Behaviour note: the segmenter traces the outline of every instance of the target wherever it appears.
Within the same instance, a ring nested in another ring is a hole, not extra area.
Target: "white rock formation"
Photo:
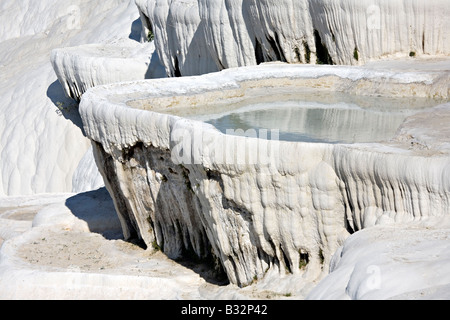
[[[116,230],[121,234],[120,225],[111,200],[106,190],[102,189],[82,194],[57,194],[21,197],[10,197],[2,200],[0,208],[0,237],[6,240],[0,247],[0,299],[48,299],[52,300],[105,299],[113,300],[124,299],[202,299],[199,288],[205,285],[205,281],[196,273],[166,258],[161,253],[151,256],[144,250],[135,245],[118,240]]]
[[[107,43],[84,45],[73,47],[56,49],[52,51],[51,62],[57,76],[64,89],[66,95],[76,100],[80,100],[81,95],[88,89],[97,85],[143,79],[165,77],[165,73],[163,68],[159,61],[158,57],[154,52],[154,42],[147,42],[142,44],[130,39],[122,39]]]
[[[313,299],[386,299],[390,298],[413,299],[449,299],[448,261],[449,219],[429,218],[411,223],[368,228],[349,237],[342,248],[338,249],[331,262],[331,273],[318,284],[313,284],[306,288],[302,277],[269,271],[263,279],[246,288],[239,288],[233,285],[214,285],[205,281],[197,272],[168,259],[161,253],[154,254],[117,238],[121,231],[111,200],[105,189],[81,194],[53,194],[0,198],[0,299],[177,299],[228,299]]]
[[[80,128],[81,122],[73,100],[66,98],[50,63],[50,53],[52,49],[100,42],[118,38],[128,38],[133,22],[140,18],[133,0],[111,0],[96,2],[86,0],[56,1],[50,0],[36,1],[32,0],[16,1],[4,0],[0,5],[0,144],[0,195],[18,195],[55,192],[70,192],[74,187],[79,190],[78,186],[72,186],[73,176],[81,160],[91,147]],[[96,177],[86,177],[82,184],[90,188],[95,187]]]
[[[330,274],[319,283],[310,293],[307,298],[312,300],[321,299],[403,299],[433,299],[444,300],[450,298],[450,273],[448,272],[450,265],[448,246],[449,236],[449,219],[428,218],[413,222],[368,228],[349,237],[342,248],[337,251],[332,260]]]
[[[0,5],[0,13],[2,17],[2,24],[0,27],[0,41],[22,37],[33,36],[37,34],[50,32],[55,30],[58,23],[62,22],[65,24],[57,27],[61,31],[66,31],[72,27],[79,27],[84,24],[91,14],[97,10],[98,13],[110,10],[123,2],[120,0],[114,0],[106,1],[94,8],[87,6],[88,0],[74,0],[66,1],[64,5],[50,1],[42,1],[39,6],[32,0],[23,0],[20,6],[13,0],[4,0]],[[80,12],[83,11],[83,16]]]
[[[436,130],[436,123],[424,122],[418,131],[406,123],[396,141],[383,144],[334,145],[271,141],[226,135],[207,124],[159,112],[177,113],[188,108],[221,104],[224,109],[230,101],[239,101],[260,95],[273,95],[279,87],[299,90],[304,87],[393,96],[415,96],[448,98],[448,72],[409,72],[397,73],[386,70],[370,71],[364,68],[267,64],[259,67],[232,69],[199,77],[160,80],[103,86],[89,90],[82,98],[80,110],[86,132],[93,143],[97,163],[114,200],[126,238],[141,237],[150,248],[157,243],[171,258],[194,252],[199,257],[213,256],[219,260],[232,283],[246,286],[270,270],[303,274],[305,281],[315,281],[327,273],[331,257],[350,233],[373,225],[413,220],[429,216],[447,216],[450,203],[450,162],[448,137]],[[441,128],[449,115],[449,104],[412,116],[409,123],[415,123],[415,119],[423,119],[434,112],[440,112]],[[435,143],[424,137],[428,135],[437,139]]]
[[[135,1],[138,6],[143,24],[146,30],[150,31],[154,35],[156,48],[162,63],[165,67],[168,75],[173,76],[200,74],[206,73],[217,70],[216,65],[212,59],[208,45],[205,41],[203,35],[204,24],[202,23],[198,12],[197,1],[193,0],[185,1]]]
[[[168,75],[196,75],[238,66],[255,65],[265,61],[283,61],[291,63],[326,63],[356,65],[365,63],[371,60],[395,55],[399,56],[450,55],[450,25],[448,19],[450,9],[446,0],[419,1],[387,0],[279,0],[185,0],[181,1],[163,0],[136,0],[144,25],[154,34],[157,49]]]

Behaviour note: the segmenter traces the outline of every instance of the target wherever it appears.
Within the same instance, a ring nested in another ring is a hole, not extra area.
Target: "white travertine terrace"
[[[87,136],[93,141],[95,157],[108,189],[114,200],[126,238],[141,237],[150,248],[158,244],[168,256],[175,258],[188,254],[200,257],[215,257],[222,266],[231,282],[243,286],[265,275],[268,270],[304,275],[305,281],[315,281],[327,274],[331,257],[350,233],[374,225],[418,220],[430,216],[447,216],[450,203],[450,165],[448,129],[446,125],[450,117],[450,107],[448,103],[416,114],[407,119],[394,140],[375,144],[323,144],[275,141],[224,135],[210,125],[176,116],[177,110],[204,108],[215,103],[226,103],[258,95],[273,95],[280,87],[293,89],[312,88],[370,95],[432,97],[448,100],[449,72],[436,72],[373,70],[357,67],[288,65],[276,63],[235,69],[194,77],[138,81],[101,86],[88,90],[82,97],[80,112]]]
[[[448,213],[449,173],[449,0],[151,0],[135,0],[119,0],[20,0],[1,0],[0,7],[0,299],[178,299],[305,298],[318,299],[364,299],[419,298],[450,299],[450,221]],[[309,92],[340,91],[353,94],[395,97],[434,97],[444,104],[413,115],[404,122],[394,140],[383,143],[336,145],[268,141],[224,136],[210,126],[180,117],[217,108],[225,112],[230,104],[248,101],[261,94],[275,103],[286,91],[301,92],[305,86]],[[364,65],[360,67],[264,65],[192,78],[118,84],[91,90],[82,105],[83,118],[96,152],[97,161],[115,201],[126,238],[143,237],[150,251],[118,240],[123,232],[108,197],[103,190],[93,191],[103,184],[81,124],[77,103],[66,97],[54,74],[56,70],[67,94],[78,100],[84,91],[97,85],[154,77],[156,71],[162,76],[197,75],[226,68],[260,64],[275,60],[307,64],[324,63]],[[150,249],[158,245],[169,257],[209,257],[224,268],[233,284],[216,287],[207,282],[194,266],[192,271]],[[138,44],[139,13],[144,24],[141,40],[155,39],[155,43]],[[53,71],[50,52],[57,46],[57,52]],[[234,284],[245,285],[257,279],[250,287],[238,289]],[[160,54],[163,65],[152,65]]]
[[[30,0],[17,1],[11,0],[1,0],[0,5],[0,101],[0,181],[0,196],[27,195],[60,192],[68,192],[81,189],[72,183],[75,172],[79,170],[80,161],[89,150],[90,144],[78,126],[81,122],[74,101],[65,97],[54,71],[50,62],[50,51],[56,47],[76,46],[88,43],[104,43],[116,39],[129,37],[131,24],[139,17],[134,2],[129,0],[107,0],[95,3],[89,0],[44,0],[40,1]],[[82,185],[90,187],[84,191],[95,187],[91,176],[85,176]]]
[[[228,68],[252,65],[270,61],[284,61],[290,63],[317,63],[357,65],[389,56],[399,56],[450,55],[450,37],[449,8],[447,0],[414,1],[394,0],[242,0],[136,0],[143,23],[155,36],[156,47],[168,75],[196,75]]]
[[[127,39],[120,39],[109,43],[84,45],[73,47],[53,49],[51,59],[53,68],[67,96],[79,101],[83,93],[88,89],[95,86],[104,84],[150,78],[156,78],[165,77],[165,73],[159,61],[158,57],[155,53],[154,43],[145,43],[141,44],[133,40]]]

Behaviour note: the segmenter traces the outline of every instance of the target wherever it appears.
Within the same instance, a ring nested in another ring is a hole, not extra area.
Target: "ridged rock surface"
[[[158,57],[154,52],[154,43],[148,43],[141,44],[133,40],[127,39],[117,40],[108,43],[81,45],[82,46],[55,49],[52,51],[51,60],[53,68],[67,96],[79,101],[83,93],[90,88],[98,85],[150,78],[159,78],[165,76],[164,70],[159,61]]]
[[[158,246],[171,257],[194,256],[213,259],[222,266],[231,282],[243,286],[263,277],[268,270],[304,275],[305,281],[316,281],[327,273],[332,255],[352,232],[374,225],[448,215],[450,196],[450,169],[449,142],[445,124],[450,115],[448,103],[411,116],[399,132],[396,140],[383,144],[339,145],[275,141],[224,135],[208,124],[163,113],[221,102],[238,101],[256,94],[273,95],[279,87],[295,89],[308,88],[353,92],[357,88],[366,94],[433,96],[448,97],[448,75],[444,72],[411,72],[369,71],[363,68],[270,64],[257,67],[234,69],[192,78],[164,79],[96,87],[85,94],[79,107],[87,135],[92,140],[97,163],[115,203],[126,238],[142,238],[149,248]]]
[[[256,0],[136,0],[145,29],[154,33],[158,53],[166,68],[167,74],[173,76],[196,75],[227,68],[258,64],[269,61],[282,61],[290,63],[315,63],[357,65],[371,60],[394,55],[401,56],[450,55],[450,26],[448,18],[450,11],[447,0],[416,1],[390,0]]]

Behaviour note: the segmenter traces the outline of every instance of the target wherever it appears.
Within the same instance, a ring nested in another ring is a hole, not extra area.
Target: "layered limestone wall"
[[[196,77],[152,80],[101,86],[87,91],[82,97],[80,111],[86,133],[93,142],[96,161],[117,209],[125,238],[142,238],[150,249],[158,247],[172,258],[191,257],[210,259],[223,268],[231,282],[243,286],[263,277],[269,270],[300,275],[307,281],[316,281],[327,273],[332,255],[350,233],[372,225],[415,220],[430,216],[447,216],[450,203],[450,170],[449,141],[444,129],[450,118],[450,104],[445,104],[412,116],[401,129],[396,139],[384,144],[363,144],[341,145],[289,142],[225,135],[208,124],[180,117],[176,114],[214,105],[226,108],[227,104],[258,96],[272,96],[280,88],[295,90],[307,88],[392,96],[414,96],[448,98],[448,74],[444,72],[404,72],[376,71],[352,67],[267,64],[256,67],[238,68]]]
[[[123,39],[101,44],[92,44],[73,47],[53,49],[51,56],[51,60],[53,68],[67,96],[79,101],[83,93],[90,88],[99,85],[111,83],[145,79],[165,77],[164,69],[160,63],[157,54],[154,54],[155,49],[153,43],[146,43],[142,44],[130,39]]]
[[[196,75],[228,68],[257,64],[270,61],[282,61],[290,63],[334,64],[359,65],[371,60],[394,55],[406,56],[450,55],[450,26],[448,18],[450,9],[446,0],[417,1],[391,0],[257,0],[136,0],[146,32],[150,32],[154,35],[157,51],[169,76]]]

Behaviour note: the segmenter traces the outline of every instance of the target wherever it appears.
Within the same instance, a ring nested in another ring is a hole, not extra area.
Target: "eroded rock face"
[[[53,49],[51,56],[51,60],[53,68],[67,96],[79,101],[83,93],[90,88],[99,85],[111,83],[145,79],[165,77],[164,68],[160,64],[158,56],[154,53],[155,49],[153,43],[146,43],[142,44],[129,39],[122,39],[108,43],[83,45],[75,47]]]
[[[154,35],[156,47],[166,69],[167,74],[173,76],[195,75],[235,67],[253,65],[270,61],[282,61],[290,63],[306,63],[358,65],[374,59],[378,59],[390,55],[412,56],[450,54],[449,40],[448,3],[444,0],[423,1],[379,0],[281,0],[185,0],[181,1],[163,0],[136,0],[143,23]]]
[[[170,160],[170,152],[151,147],[146,147],[141,143],[124,150],[121,158],[115,159],[106,153],[100,144],[94,143],[94,153],[109,189],[114,193],[116,205],[120,210],[120,216],[125,238],[136,238],[139,234],[148,246],[159,247],[170,257],[175,259],[191,252],[202,259],[211,253],[209,249],[210,246],[200,219],[201,206],[190,185],[189,170],[183,166],[173,164]]]
[[[221,264],[231,282],[243,286],[265,275],[269,270],[303,275],[306,281],[319,280],[327,271],[333,254],[350,233],[372,225],[415,220],[430,216],[447,216],[450,203],[450,175],[449,141],[435,126],[431,129],[424,123],[421,131],[407,126],[416,119],[434,118],[418,114],[405,123],[397,139],[381,144],[334,145],[257,139],[222,134],[210,125],[169,114],[173,110],[186,110],[219,101],[240,100],[257,92],[269,95],[279,86],[291,86],[292,90],[325,85],[325,91],[363,86],[377,92],[379,83],[394,89],[400,96],[409,90],[395,90],[402,87],[413,88],[416,95],[449,94],[442,87],[442,72],[428,75],[407,73],[394,76],[386,71],[369,73],[347,67],[318,68],[313,75],[309,66],[274,64],[257,67],[225,71],[200,77],[156,80],[98,87],[88,91],[83,97],[80,110],[87,135],[93,142],[96,160],[120,217],[125,238],[142,238],[149,248],[157,245],[172,258],[195,254],[199,258],[213,258]],[[442,118],[450,113],[448,103],[423,113],[439,112]],[[412,143],[413,133],[416,141],[422,141],[421,147]]]
[[[107,154],[100,144],[95,143],[95,154],[109,190],[115,200],[123,226],[125,236],[129,238],[139,236],[150,246],[158,245],[171,258],[189,257],[193,253],[199,258],[218,258],[232,283],[246,285],[265,274],[271,268],[296,274],[308,263],[311,278],[315,278],[323,269],[327,270],[330,257],[347,235],[345,219],[345,210],[338,179],[334,171],[322,158],[328,151],[307,148],[290,150],[282,148],[287,158],[302,156],[294,168],[286,168],[287,164],[276,167],[269,163],[265,165],[224,165],[216,164],[211,167],[200,164],[179,164],[173,161],[172,152],[140,143],[127,149],[122,157],[115,158]]]

